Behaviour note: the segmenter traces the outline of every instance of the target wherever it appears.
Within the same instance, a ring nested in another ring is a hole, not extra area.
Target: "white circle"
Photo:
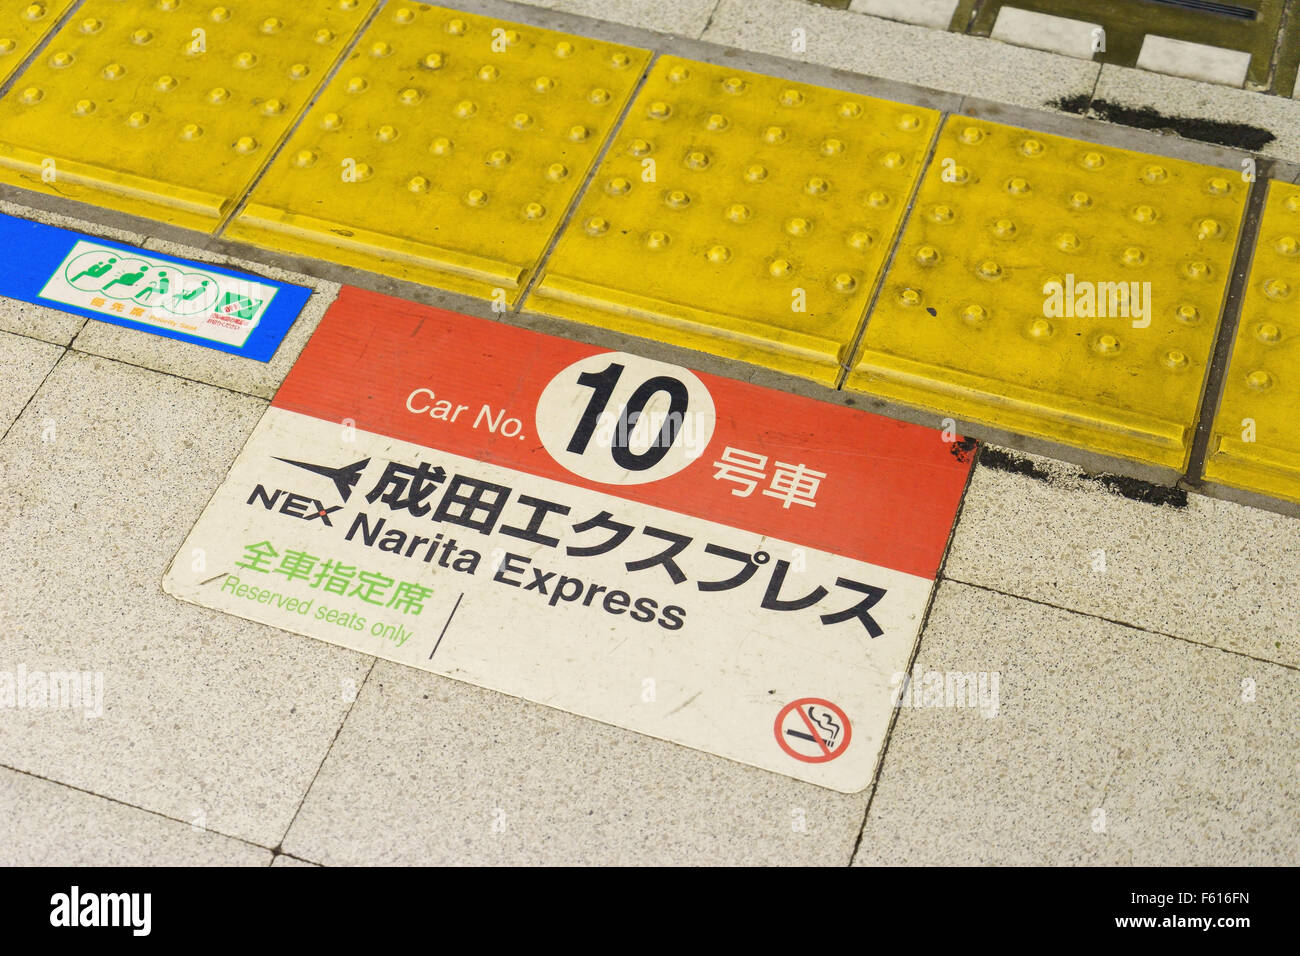
[[[550,381],[539,398],[536,410],[536,432],[553,459],[575,475],[604,484],[629,485],[657,481],[680,471],[703,454],[712,437],[716,421],[715,406],[706,386],[688,369],[622,352],[603,352],[571,364]],[[635,419],[628,411],[628,403],[639,394],[645,405]],[[578,381],[587,375],[589,384]]]

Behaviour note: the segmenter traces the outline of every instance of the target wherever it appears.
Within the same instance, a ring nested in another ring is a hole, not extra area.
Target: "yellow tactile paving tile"
[[[0,6],[0,85],[7,81],[21,65],[25,59],[73,4],[76,0],[60,0],[60,2],[8,2]]]
[[[390,3],[376,18],[225,234],[229,237],[511,303],[519,297],[648,63],[650,52],[442,8]]]
[[[1300,443],[1295,435],[1300,406],[1300,187],[1273,181],[1270,185],[1222,396],[1212,429],[1204,471],[1206,480],[1300,502]]]
[[[1239,172],[1153,156],[956,116],[947,120],[845,386],[955,417],[1180,471],[1187,465],[1200,396],[1217,329],[1248,189]]]
[[[939,119],[935,111],[666,56],[658,60],[548,263],[528,306],[539,311],[757,364],[833,384],[859,326]]]
[[[225,5],[186,0],[86,0],[0,101],[0,181],[208,232],[215,230],[259,172],[375,5],[376,0],[273,0]]]

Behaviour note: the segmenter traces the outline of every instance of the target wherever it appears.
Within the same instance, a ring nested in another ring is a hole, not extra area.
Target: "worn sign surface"
[[[847,792],[868,786],[890,716],[893,675],[906,670],[970,465],[969,448],[927,429],[679,367],[346,288],[334,304],[175,559],[163,585],[187,600]]]

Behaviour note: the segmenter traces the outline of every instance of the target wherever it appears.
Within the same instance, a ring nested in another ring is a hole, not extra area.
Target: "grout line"
[[[554,230],[523,289],[516,300],[511,311],[516,316],[520,315],[534,288],[543,274],[552,254],[564,235],[596,176],[623,127],[660,56],[659,50],[648,48],[650,55],[636,83],[628,95],[623,107],[609,131],[603,145],[591,162],[587,174],[575,192],[563,217]]]
[[[952,113],[940,111],[932,137],[918,166],[917,175],[893,236],[887,253],[880,266],[875,286],[859,321],[858,326],[841,362],[835,385],[835,390],[842,390],[852,370],[854,359],[866,334],[868,324],[886,284],[886,280],[907,227],[910,223],[921,188],[935,156],[941,135]]]
[[[1066,613],[1090,618],[1151,635],[1174,640],[1201,648],[1251,660],[1261,664],[1275,666],[1294,671],[1300,671],[1300,665],[1285,663],[1256,656],[1251,654],[1162,631],[1142,625],[1075,608],[1067,607],[1042,600],[1001,590],[997,588],[945,576],[944,581],[969,587],[1000,595],[1015,600],[1024,601]]]
[[[1259,239],[1272,164],[1262,160],[1249,190],[1228,287],[1225,291],[1223,308],[1215,342],[1207,365],[1185,477],[1186,484],[1196,488],[1203,483],[1204,464],[1209,452],[1212,428],[1226,384],[1228,369],[1244,302],[1254,250]]]
[[[6,764],[0,763],[0,768],[20,774],[121,806],[142,812],[185,827],[193,828],[192,822],[176,818],[161,812],[43,775]],[[253,847],[274,853],[274,849],[251,840],[204,826],[198,828],[200,833],[213,835],[238,842]]]
[[[121,358],[89,351],[75,347],[75,341],[66,348],[68,352],[92,358],[115,363],[179,380],[186,383],[218,389],[243,398],[251,398],[269,407],[273,399],[227,386],[221,385],[198,379],[188,377],[184,375],[125,360]]]
[[[71,345],[63,346],[63,350],[37,386],[32,391],[23,405],[6,428],[0,434],[0,442],[2,442],[22,417],[28,408],[42,390],[49,379],[71,350]]]
[[[273,850],[277,853],[281,853],[283,844],[291,831],[311,790],[314,786],[328,759],[350,715],[361,695],[379,659],[372,656],[369,667],[359,686],[355,697],[350,703],[339,724],[310,782],[304,790],[297,806],[277,845]]]

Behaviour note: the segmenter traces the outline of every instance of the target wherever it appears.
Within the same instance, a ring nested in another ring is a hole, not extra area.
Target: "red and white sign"
[[[850,793],[867,787],[890,719],[891,675],[906,669],[970,466],[970,449],[928,429],[659,362],[346,288],[328,313],[168,571],[163,587],[181,598]]]

